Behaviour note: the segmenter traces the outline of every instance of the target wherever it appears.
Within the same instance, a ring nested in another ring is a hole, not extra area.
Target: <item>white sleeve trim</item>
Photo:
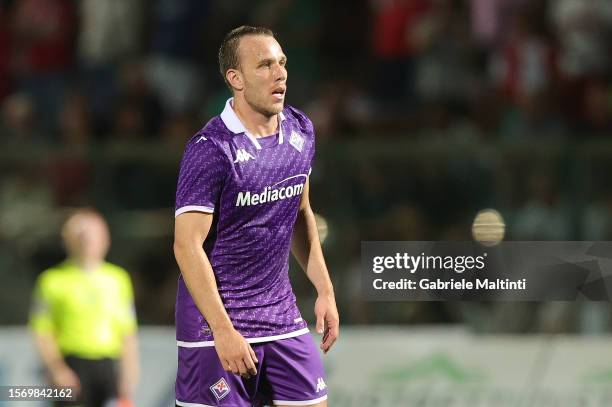
[[[302,406],[313,405],[321,402],[325,400],[327,400],[327,395],[324,396],[316,399],[300,401],[275,400],[272,401],[276,405],[300,406]]]
[[[196,403],[192,403],[184,402],[177,400],[175,400],[175,401],[178,406],[185,407],[215,407],[211,405],[209,405]]]
[[[304,328],[299,330],[283,334],[271,336],[264,337],[250,338],[245,338],[248,343],[257,343],[266,342],[294,337],[306,334],[310,332],[308,328]],[[177,346],[180,347],[190,348],[205,347],[209,347],[214,346],[214,341],[189,342],[183,341],[177,341]]]
[[[214,211],[214,207],[202,206],[191,205],[189,206],[185,206],[180,208],[175,211],[175,217],[179,216],[181,214],[186,212],[193,211],[208,213],[213,213]]]

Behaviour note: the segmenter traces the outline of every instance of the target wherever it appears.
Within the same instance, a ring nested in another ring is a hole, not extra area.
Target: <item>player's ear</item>
[[[242,75],[240,71],[236,69],[228,69],[226,73],[226,78],[231,87],[239,91],[243,90],[244,86],[244,81]]]

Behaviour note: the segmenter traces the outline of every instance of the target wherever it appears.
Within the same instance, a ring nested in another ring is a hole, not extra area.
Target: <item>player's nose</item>
[[[275,82],[279,82],[284,81],[287,79],[287,71],[285,67],[279,64],[277,64],[274,73],[274,78]]]

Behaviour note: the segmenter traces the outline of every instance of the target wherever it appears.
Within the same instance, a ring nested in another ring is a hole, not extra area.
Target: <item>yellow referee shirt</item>
[[[136,320],[134,308],[133,292],[130,277],[124,269],[109,263],[102,263],[98,270],[85,272],[72,262],[68,260],[44,272],[37,278],[29,324],[32,330],[38,333],[46,333],[54,336],[63,355],[67,355],[90,359],[98,359],[106,357],[117,358],[121,355],[123,336],[136,331]]]

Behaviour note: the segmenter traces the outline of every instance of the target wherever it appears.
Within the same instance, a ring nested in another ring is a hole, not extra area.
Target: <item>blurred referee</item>
[[[85,209],[72,214],[63,226],[62,235],[68,255],[65,261],[41,273],[36,282],[29,324],[35,336],[36,344],[53,385],[74,387],[79,397],[77,403],[58,403],[57,406],[101,407],[111,400],[120,399],[123,405],[129,405],[138,378],[138,350],[132,285],[128,274],[124,269],[104,261],[110,244],[110,234],[104,218],[96,211]]]

